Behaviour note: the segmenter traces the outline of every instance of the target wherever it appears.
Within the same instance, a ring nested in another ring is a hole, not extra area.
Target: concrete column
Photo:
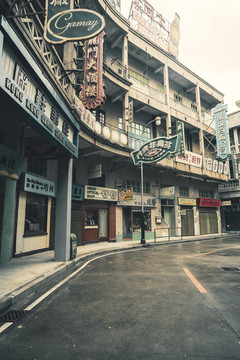
[[[72,175],[73,159],[64,158],[58,160],[58,170],[57,189],[56,210],[55,233],[55,250],[54,257],[55,261],[65,261],[69,260],[70,256],[70,242],[71,220],[71,204],[72,182]]]
[[[10,178],[6,178],[2,181],[4,182],[3,189],[4,197],[2,213],[3,213],[2,224],[0,235],[1,250],[0,255],[0,264],[9,261],[12,257],[14,238],[14,231],[16,199],[16,184],[17,184],[16,180]]]
[[[128,36],[125,36],[123,40],[122,55],[122,64],[124,69],[123,69],[127,80],[128,78]]]
[[[234,139],[235,147],[235,151],[237,155],[239,152],[239,145],[238,136],[238,132],[237,128],[234,128],[233,131]]]

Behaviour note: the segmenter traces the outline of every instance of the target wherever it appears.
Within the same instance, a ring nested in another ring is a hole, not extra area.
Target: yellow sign
[[[192,206],[196,206],[196,199],[186,198],[178,198],[178,205],[185,205]]]

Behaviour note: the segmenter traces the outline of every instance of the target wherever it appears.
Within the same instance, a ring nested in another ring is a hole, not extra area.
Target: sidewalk
[[[58,262],[54,261],[54,250],[44,252],[12,259],[12,260],[4,264],[0,264],[0,314],[15,304],[20,300],[30,294],[35,292],[52,280],[67,270],[74,268],[80,262],[86,261],[100,254],[108,253],[132,249],[142,248],[140,241],[134,241],[131,240],[113,243],[103,242],[94,244],[90,244],[82,246],[78,246],[77,251],[77,255],[75,259],[65,262]],[[202,240],[215,239],[223,237],[229,238],[239,236],[236,234],[231,235],[229,234],[220,235],[218,234],[214,235],[208,235],[188,237],[184,237],[181,241],[179,237],[174,238],[169,242],[167,238],[163,238],[155,244],[153,240],[148,240],[146,245],[152,245],[156,246],[182,242],[197,241]]]

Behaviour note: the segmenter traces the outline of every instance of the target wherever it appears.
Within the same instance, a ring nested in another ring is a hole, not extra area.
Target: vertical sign
[[[179,151],[178,155],[184,157],[185,157],[185,145],[184,128],[184,123],[181,121],[177,120],[176,123],[176,131],[178,135],[179,133],[180,139],[180,144]]]
[[[230,153],[230,144],[227,119],[227,105],[219,104],[212,110],[212,112],[216,127],[217,152],[218,157],[222,159],[226,159]]]
[[[105,33],[103,31],[101,34],[94,38],[85,42],[84,49],[85,54],[84,69],[84,78],[83,85],[81,85],[81,89],[79,97],[86,109],[95,109],[100,106],[106,97],[104,89],[106,87],[102,81],[103,57],[103,45],[104,37]]]

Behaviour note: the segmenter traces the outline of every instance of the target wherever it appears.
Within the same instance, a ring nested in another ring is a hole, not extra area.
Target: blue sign
[[[216,127],[216,132],[217,152],[217,156],[222,159],[226,159],[230,153],[230,144],[228,127],[227,110],[227,105],[219,104],[212,110],[212,112]]]
[[[134,164],[137,165],[140,163],[154,163],[159,161],[164,158],[168,155],[171,154],[176,153],[179,151],[180,141],[180,136],[179,134],[175,136],[170,138],[162,137],[156,138],[145,143],[140,147],[140,149],[132,152],[131,155],[133,159]]]

